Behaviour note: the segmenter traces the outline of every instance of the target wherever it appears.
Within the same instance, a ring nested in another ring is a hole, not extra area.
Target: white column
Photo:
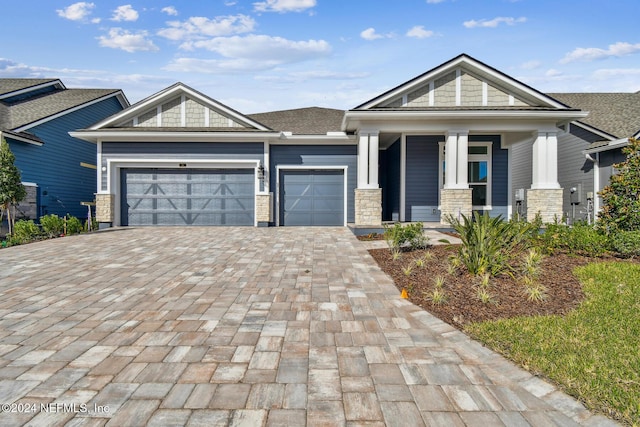
[[[557,171],[558,167],[557,156],[557,136],[555,132],[537,132],[535,140],[532,149],[532,189],[560,189],[557,177],[558,175]]]
[[[377,132],[361,132],[359,135],[358,150],[358,173],[357,188],[362,189],[372,189],[379,188],[378,177],[379,137]]]
[[[369,188],[379,188],[379,182],[378,178],[379,168],[378,162],[379,162],[379,133],[371,133],[369,136],[369,178],[368,180]]]
[[[468,132],[456,132],[452,131],[447,133],[445,149],[445,180],[444,189],[468,189]]]

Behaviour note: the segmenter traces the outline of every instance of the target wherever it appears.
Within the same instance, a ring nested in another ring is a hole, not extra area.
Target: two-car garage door
[[[253,169],[141,169],[125,168],[120,170],[121,190],[120,207],[121,225],[139,226],[146,225],[255,225],[255,177]],[[299,169],[281,169],[279,179],[279,226],[343,226],[345,222],[345,170]]]
[[[254,225],[255,181],[253,169],[121,169],[121,225]]]

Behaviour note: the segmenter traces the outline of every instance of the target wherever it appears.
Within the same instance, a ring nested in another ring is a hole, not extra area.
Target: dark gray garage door
[[[291,226],[344,226],[344,172],[340,170],[280,170],[280,225]]]
[[[254,205],[255,183],[253,169],[188,169],[184,170],[156,169],[121,169],[121,221],[122,225],[254,225]]]

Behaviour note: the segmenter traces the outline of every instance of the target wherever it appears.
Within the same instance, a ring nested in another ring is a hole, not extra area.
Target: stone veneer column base
[[[255,210],[256,220],[258,227],[264,227],[268,226],[270,222],[273,222],[272,215],[272,205],[273,193],[262,193],[256,195]]]
[[[382,227],[382,189],[377,188],[375,189],[355,189],[355,225],[360,227],[361,225]]]
[[[450,224],[446,219],[447,215],[451,215],[456,218],[461,219],[461,214],[470,217],[472,213],[472,189],[440,189],[441,213],[441,224]]]
[[[96,194],[96,220],[99,224],[99,228],[111,227],[114,221],[115,195],[111,194]]]
[[[528,189],[526,192],[527,214],[527,219],[529,222],[533,221],[539,212],[543,223],[550,223],[556,220],[561,220],[563,212],[563,189]]]

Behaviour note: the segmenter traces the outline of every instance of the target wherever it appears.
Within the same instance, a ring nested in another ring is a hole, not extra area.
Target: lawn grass
[[[640,425],[640,264],[621,262],[603,262],[590,264],[576,269],[575,273],[583,284],[586,300],[574,311],[563,317],[557,316],[526,317],[471,324],[465,328],[472,336],[524,366],[529,371],[543,375],[560,385],[565,391],[581,400],[590,408],[632,425]]]

